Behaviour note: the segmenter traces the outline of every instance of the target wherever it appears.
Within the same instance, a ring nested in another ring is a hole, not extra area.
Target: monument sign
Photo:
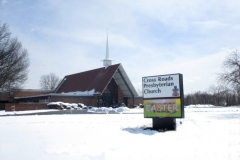
[[[144,117],[147,118],[156,118],[154,117],[163,118],[184,118],[184,105],[183,84],[183,78],[182,74],[171,74],[167,75],[163,75],[144,77],[142,79],[143,102],[144,104]]]

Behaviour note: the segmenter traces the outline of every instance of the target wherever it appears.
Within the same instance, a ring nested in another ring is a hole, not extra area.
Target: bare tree
[[[198,91],[197,92],[189,94],[186,94],[184,97],[184,104],[185,106],[189,105],[204,104],[214,104],[214,101],[212,101],[213,97],[213,96],[205,91],[204,92]]]
[[[0,25],[0,91],[6,91],[10,90],[14,88],[20,88],[25,81],[27,80],[28,74],[28,68],[30,64],[28,57],[28,53],[26,49],[23,48],[21,42],[18,41],[17,38],[11,38],[11,33],[8,28],[9,27],[5,24],[1,25],[1,22]]]
[[[228,84],[230,85],[234,88],[239,88],[240,86],[240,54],[238,50],[236,50],[231,53],[230,54],[223,63],[222,66],[224,70],[224,72],[218,74],[218,79],[219,81],[225,83],[223,84]]]
[[[215,105],[226,105],[227,100],[228,96],[229,89],[225,86],[221,84],[217,84],[219,85],[213,85],[209,87],[209,91],[213,96],[215,103]]]
[[[40,85],[41,89],[53,90],[59,83],[60,82],[60,78],[53,73],[49,73],[51,74],[41,76],[40,81]]]

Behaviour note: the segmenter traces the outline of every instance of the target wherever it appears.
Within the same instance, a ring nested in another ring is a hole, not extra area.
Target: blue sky
[[[240,0],[230,0],[226,1],[218,0],[186,0],[182,1],[174,0],[170,0],[166,1],[162,0],[141,0],[135,1],[123,0],[119,1],[113,0],[73,0],[69,1],[55,0],[2,0],[0,3],[0,22],[8,24],[13,37],[17,37],[28,51],[31,64],[29,70],[29,78],[25,85],[25,89],[38,89],[40,77],[52,72],[62,78],[66,75],[102,67],[102,60],[106,55],[106,30],[108,27],[108,37],[110,58],[114,60],[113,64],[121,63],[137,91],[141,91],[142,77],[149,76],[177,73],[182,73],[184,78],[184,93],[192,93],[196,91],[206,91],[210,85],[216,84],[216,74],[222,71],[221,65],[225,58],[232,50],[240,48]]]

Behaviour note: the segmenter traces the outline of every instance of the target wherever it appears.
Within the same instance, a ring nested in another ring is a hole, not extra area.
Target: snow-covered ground
[[[137,114],[112,114],[105,108],[100,109],[94,108],[90,112],[104,112],[109,114],[49,115],[17,116],[4,116],[0,117],[0,160],[14,160],[18,159],[31,160],[51,160],[55,159],[60,160],[140,160],[152,159],[151,160],[169,159],[183,159],[187,160],[189,159],[200,160],[204,159],[223,160],[229,159],[236,160],[240,159],[240,107],[221,107],[217,108],[211,107],[185,107],[185,119],[177,119],[177,131],[157,132],[143,129],[152,125],[152,119],[143,118],[143,109],[123,109],[118,111],[118,113],[139,113]],[[2,115],[7,114],[3,111],[0,111]],[[20,112],[15,114],[22,114]]]

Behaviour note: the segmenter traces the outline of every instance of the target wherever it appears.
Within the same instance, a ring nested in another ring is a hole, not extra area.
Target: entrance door
[[[99,107],[109,107],[117,103],[118,102],[118,98],[117,94],[103,93],[99,98]]]

